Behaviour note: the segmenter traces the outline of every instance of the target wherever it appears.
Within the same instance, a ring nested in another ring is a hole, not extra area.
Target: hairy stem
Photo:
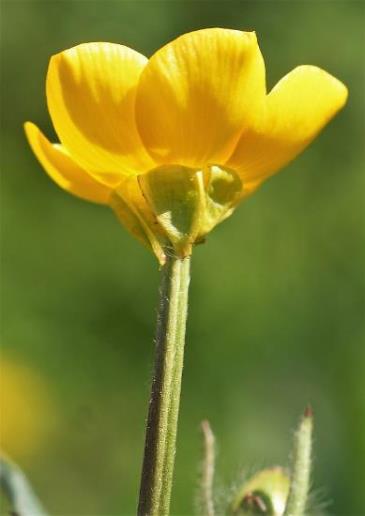
[[[190,276],[190,258],[168,257],[162,271],[159,308],[156,337],[155,362],[146,432],[145,447],[138,510],[138,516],[165,516],[169,514],[174,465],[183,362],[188,299],[188,291]]]
[[[211,428],[209,422],[206,420],[201,423],[201,428],[203,435],[203,439],[204,453],[201,473],[200,494],[201,514],[205,516],[214,516],[215,512],[214,507],[214,502],[213,489],[215,466],[215,438]]]
[[[311,464],[312,441],[313,419],[312,409],[308,407],[305,412],[295,436],[294,443],[290,488],[285,512],[285,516],[304,516],[306,513],[306,508],[310,484]]]

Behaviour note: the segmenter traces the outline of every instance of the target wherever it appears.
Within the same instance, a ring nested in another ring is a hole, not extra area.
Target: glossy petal
[[[246,198],[250,196],[257,191],[257,190],[261,185],[263,181],[261,180],[256,180],[258,181],[244,182],[243,184],[243,188],[240,200],[246,199]]]
[[[50,177],[63,189],[81,198],[98,203],[104,204],[108,203],[111,192],[109,187],[101,183],[92,177],[83,169],[73,161],[64,148],[60,145],[51,143],[34,124],[27,122],[24,127],[30,145],[35,155]]]
[[[218,164],[225,161],[234,149],[243,128],[250,126],[257,114],[265,93],[265,72],[263,60],[257,42],[255,34],[225,29],[205,29],[183,35],[155,53],[141,75],[136,101],[137,124],[144,143],[155,160],[161,163],[171,163],[199,168],[209,163]]]
[[[77,46],[53,56],[50,62],[47,77],[47,98],[50,114],[55,128],[61,141],[81,166],[95,173],[112,173],[118,175],[142,171],[154,165],[144,148],[136,128],[134,112],[136,87],[141,73],[147,61],[145,57],[133,50],[121,45],[108,43],[89,43]]]
[[[240,173],[243,181],[252,181],[261,180],[271,175],[284,166],[298,155],[315,137],[319,132],[344,105],[347,97],[347,89],[342,83],[326,72],[314,66],[299,66],[279,81],[267,97],[265,115],[261,123],[256,130],[248,130],[243,133],[235,151],[226,164]]]

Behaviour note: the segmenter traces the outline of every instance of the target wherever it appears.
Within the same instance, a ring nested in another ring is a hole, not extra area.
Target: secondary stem
[[[310,484],[311,464],[312,441],[313,423],[313,416],[311,407],[307,407],[298,429],[295,435],[294,443],[293,456],[290,490],[284,516],[305,516],[306,512],[307,501]]]
[[[204,455],[202,465],[200,489],[200,497],[201,513],[205,516],[214,516],[215,512],[214,507],[213,486],[215,469],[215,438],[211,428],[209,422],[206,420],[202,422],[201,427],[203,435]]]
[[[190,276],[190,258],[168,257],[162,271],[159,308],[156,337],[155,363],[146,431],[145,447],[138,510],[138,516],[165,516],[169,514],[169,510],[173,476],[181,385],[184,351],[185,334],[188,300],[188,291]]]

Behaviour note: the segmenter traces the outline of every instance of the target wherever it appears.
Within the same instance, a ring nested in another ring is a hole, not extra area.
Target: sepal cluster
[[[178,165],[164,165],[137,176],[127,177],[113,193],[111,204],[121,223],[138,239],[153,251],[161,265],[165,263],[168,250],[183,258],[191,254],[193,246],[203,241],[208,233],[218,224],[230,216],[242,196],[243,184],[240,178],[233,170],[213,165],[200,170]]]

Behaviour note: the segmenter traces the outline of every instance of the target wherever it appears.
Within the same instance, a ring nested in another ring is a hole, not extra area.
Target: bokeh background
[[[212,1],[1,1],[2,126],[2,271],[3,316],[1,349],[2,413],[2,446],[25,470],[50,513],[64,516],[133,514],[136,506],[153,351],[153,338],[159,274],[156,260],[121,228],[110,210],[69,197],[47,178],[31,153],[24,138],[22,122],[32,119],[50,136],[54,136],[45,104],[44,79],[50,55],[87,40],[120,42],[148,55],[181,33],[204,27],[219,26],[256,31],[266,60],[269,89],[283,75],[298,64],[318,64],[344,81],[350,89],[349,104],[302,156],[266,184],[195,250],[174,492],[172,510],[175,515],[192,515],[201,453],[199,425],[202,418],[209,418],[219,443],[218,484],[222,497],[244,472],[276,463],[286,465],[296,420],[309,401],[316,415],[314,487],[328,504],[329,515],[365,515],[365,477],[364,186],[364,39],[365,3],[353,1],[260,1],[256,2]]]

